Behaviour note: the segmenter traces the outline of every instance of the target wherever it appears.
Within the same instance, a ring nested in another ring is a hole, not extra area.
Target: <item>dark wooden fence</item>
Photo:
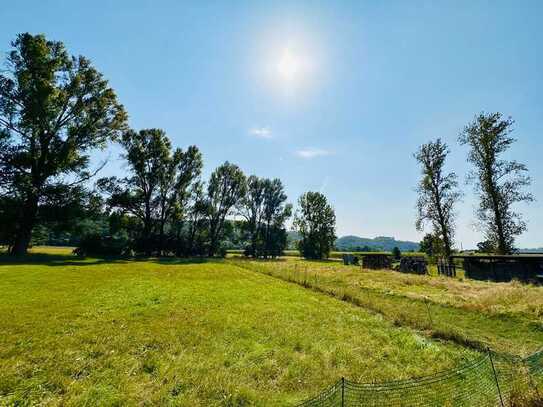
[[[501,282],[508,282],[513,280],[517,280],[526,283],[543,283],[543,256],[539,255],[508,255],[504,256],[494,255],[470,255],[468,256],[456,255],[451,257],[450,264],[456,260],[460,261],[465,272],[465,277],[478,280]]]
[[[456,277],[457,273],[457,267],[455,263],[451,261],[445,260],[439,260],[437,264],[438,274],[443,276],[452,277]]]

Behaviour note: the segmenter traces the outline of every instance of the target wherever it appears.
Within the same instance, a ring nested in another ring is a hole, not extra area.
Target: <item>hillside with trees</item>
[[[336,240],[335,245],[338,251],[392,251],[395,247],[399,248],[402,252],[418,251],[419,247],[418,243],[410,241],[405,241],[397,240],[393,237],[380,236],[373,238],[366,238],[350,235],[344,236]]]

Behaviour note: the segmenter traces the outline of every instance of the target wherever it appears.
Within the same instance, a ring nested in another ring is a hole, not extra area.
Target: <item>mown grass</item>
[[[543,346],[543,288],[515,283],[495,283],[453,279],[442,277],[411,275],[387,270],[379,271],[363,270],[359,267],[347,266],[333,262],[320,262],[290,259],[275,261],[259,261],[237,260],[240,266],[297,283],[380,313],[399,326],[408,326],[425,331],[431,336],[447,339],[481,350],[488,346],[499,352],[524,357]]]
[[[21,260],[0,259],[0,405],[175,405],[198,406],[284,405],[296,402],[319,392],[342,376],[361,383],[421,376],[446,369],[477,357],[477,353],[448,342],[431,340],[411,329],[400,327],[359,307],[268,276],[243,269],[227,261],[121,260],[79,259],[62,252],[48,253]]]

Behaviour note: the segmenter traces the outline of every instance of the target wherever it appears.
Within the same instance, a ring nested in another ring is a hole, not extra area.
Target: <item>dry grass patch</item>
[[[428,332],[431,337],[448,338],[462,344],[471,345],[476,348],[490,346],[497,351],[514,355],[528,355],[543,346],[543,324],[541,318],[543,288],[515,283],[496,283],[451,279],[442,277],[411,275],[392,271],[371,271],[352,266],[344,266],[335,262],[319,262],[289,259],[276,261],[237,261],[241,266],[300,284],[380,313],[398,325],[411,327]]]

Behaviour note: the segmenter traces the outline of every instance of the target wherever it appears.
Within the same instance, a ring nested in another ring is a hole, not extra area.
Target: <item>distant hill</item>
[[[419,251],[419,244],[415,242],[397,240],[393,237],[380,236],[373,238],[366,238],[350,235],[352,236],[344,236],[337,239],[335,244],[337,249],[341,251],[363,251],[365,247],[374,250],[391,251],[394,247],[398,247],[400,250],[405,252],[410,251]]]
[[[379,236],[372,239],[349,235],[338,238],[335,243],[337,250],[342,251],[363,251],[368,249],[375,251],[391,251],[394,247],[398,247],[403,252],[419,250],[419,244],[415,242],[395,240],[394,237]],[[288,249],[296,249],[296,242],[300,239],[300,235],[294,231],[288,231]]]
[[[541,248],[528,248],[518,249],[518,252],[523,253],[543,253],[543,247],[539,247]]]

